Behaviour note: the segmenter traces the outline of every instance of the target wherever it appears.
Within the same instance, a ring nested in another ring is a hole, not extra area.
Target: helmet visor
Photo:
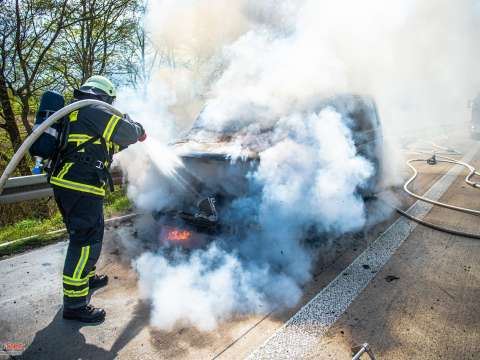
[[[80,89],[74,89],[74,98],[80,99],[85,98],[90,98],[97,99],[106,103],[111,104],[114,102],[115,98],[114,96],[110,96],[103,91],[97,88],[93,87],[82,86]]]

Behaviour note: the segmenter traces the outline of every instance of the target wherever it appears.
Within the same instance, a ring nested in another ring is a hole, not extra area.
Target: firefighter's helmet
[[[80,89],[75,89],[74,96],[78,98],[93,96],[109,103],[112,103],[116,96],[116,90],[114,84],[110,80],[103,76],[96,75],[87,79],[84,84],[81,85]]]

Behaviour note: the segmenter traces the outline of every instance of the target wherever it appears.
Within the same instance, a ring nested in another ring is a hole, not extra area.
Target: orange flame
[[[193,234],[189,231],[185,230],[169,230],[167,234],[167,240],[172,241],[186,241],[190,239],[192,235]]]

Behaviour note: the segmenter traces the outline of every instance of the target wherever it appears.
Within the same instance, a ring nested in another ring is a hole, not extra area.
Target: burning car
[[[202,112],[189,131],[180,139],[171,145],[184,164],[178,170],[176,181],[171,190],[179,194],[177,202],[172,206],[154,214],[161,227],[161,238],[166,242],[172,244],[180,244],[185,247],[198,247],[207,242],[209,236],[231,230],[226,229],[222,217],[228,206],[235,199],[245,195],[250,189],[250,175],[260,165],[261,153],[281,140],[274,132],[273,126],[246,131],[242,128],[219,132],[212,130],[206,130],[202,125]],[[357,153],[367,159],[375,168],[365,187],[357,190],[361,196],[368,197],[374,193],[378,185],[381,164],[382,148],[382,131],[376,105],[371,97],[357,95],[339,95],[319,101],[305,111],[318,113],[326,108],[331,108],[347,119]]]

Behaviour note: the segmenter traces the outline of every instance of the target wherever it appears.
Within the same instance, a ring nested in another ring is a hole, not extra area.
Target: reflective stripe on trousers
[[[67,308],[75,308],[88,304],[89,280],[95,273],[95,265],[100,255],[102,244],[104,228],[103,211],[103,198],[93,196],[76,191],[72,191],[57,187],[54,187],[54,193],[57,204],[62,215],[69,234],[70,239],[66,255],[63,273],[64,305]]]
[[[66,307],[73,308],[83,306],[88,304],[89,285],[89,279],[95,275],[95,265],[99,257],[103,243],[99,242],[94,244],[81,247],[74,245],[70,242],[67,252],[63,274],[63,284],[64,304]]]

